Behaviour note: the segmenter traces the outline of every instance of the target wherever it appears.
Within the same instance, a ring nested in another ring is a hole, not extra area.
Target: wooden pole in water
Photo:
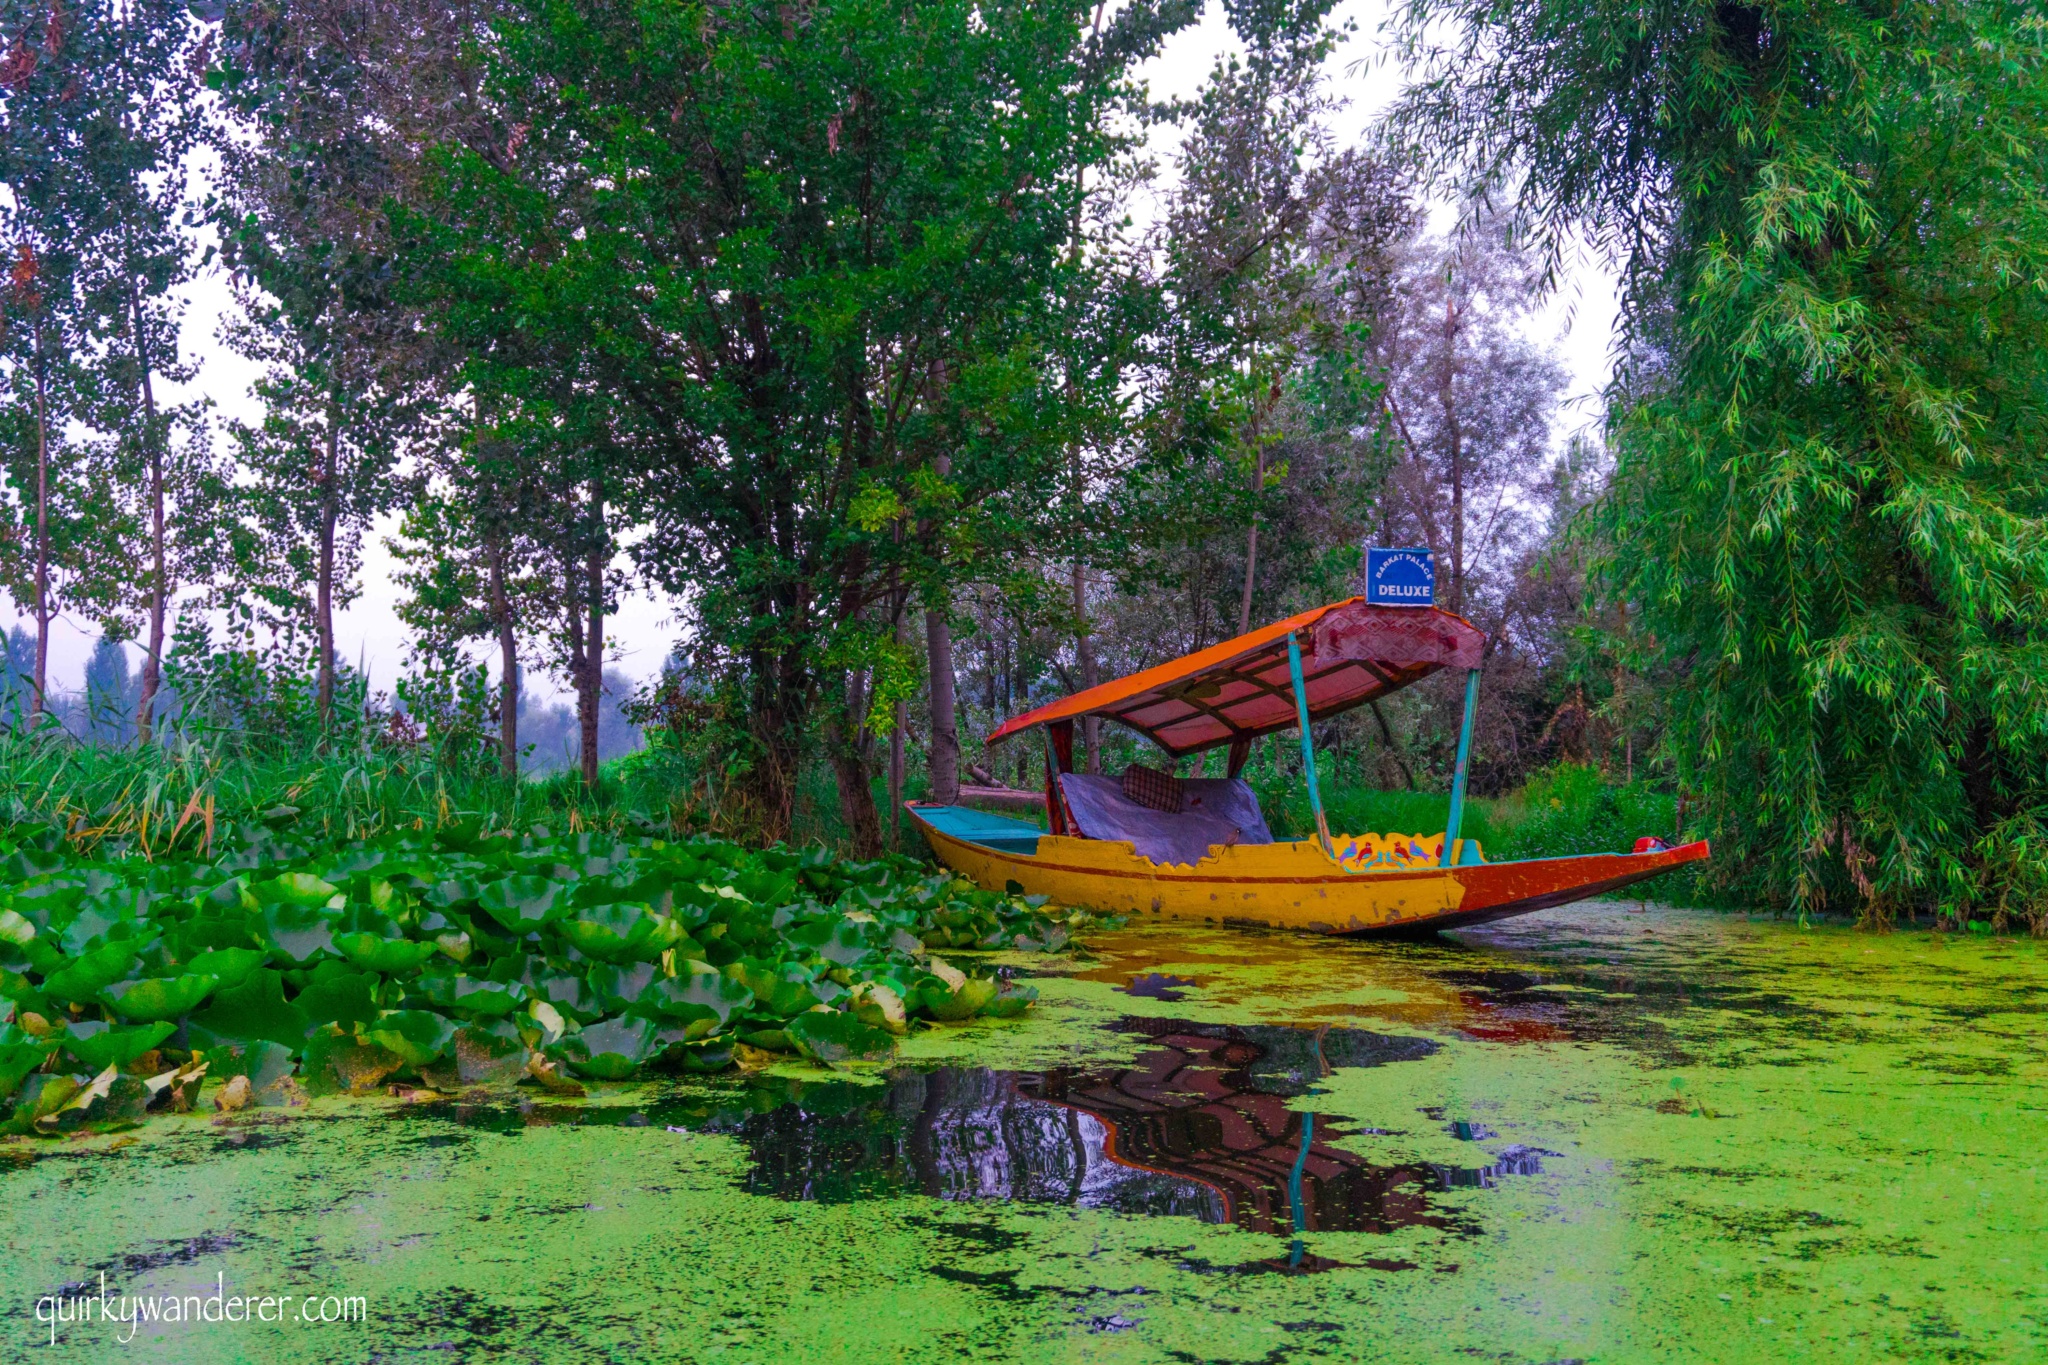
[[[1320,795],[1316,769],[1312,733],[1299,644],[1295,635],[1289,635],[1288,642],[1290,672],[1297,710],[1308,795],[1320,842],[1324,852],[1334,860],[1335,856]]]
[[[1454,866],[1464,803],[1479,680],[1479,670],[1469,669],[1467,679],[1463,717],[1456,757],[1450,806],[1440,866],[1448,867]]]

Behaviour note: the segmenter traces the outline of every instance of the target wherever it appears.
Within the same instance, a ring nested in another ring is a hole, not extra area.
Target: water
[[[329,1100],[308,1111],[162,1121],[121,1140],[0,1145],[8,1213],[0,1277],[17,1307],[0,1353],[45,1359],[788,1360],[2032,1361],[2048,1358],[2048,1207],[2042,1199],[2045,964],[2035,943],[1858,933],[1608,904],[1560,909],[1433,944],[1358,944],[1272,934],[1151,925],[1095,939],[1096,956],[1044,977],[1037,1018],[920,1034],[888,1073],[852,1078],[789,1069],[702,1083],[618,1087],[580,1103],[509,1091],[433,1103]],[[33,1301],[106,1274],[110,1293],[308,1292],[364,1295],[366,1323],[158,1326],[123,1348],[117,1327],[67,1324],[53,1353]]]

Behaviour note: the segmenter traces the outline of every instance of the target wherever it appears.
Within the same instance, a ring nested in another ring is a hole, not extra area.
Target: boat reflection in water
[[[708,1115],[703,1127],[743,1138],[754,1154],[748,1189],[793,1200],[840,1200],[919,1194],[945,1199],[1054,1203],[1135,1214],[1182,1215],[1292,1239],[1287,1256],[1240,1268],[1315,1269],[1322,1263],[1304,1253],[1299,1234],[1310,1231],[1388,1231],[1416,1225],[1450,1227],[1454,1216],[1431,1208],[1431,1193],[1452,1185],[1488,1184],[1495,1167],[1465,1171],[1415,1164],[1383,1167],[1331,1144],[1347,1130],[1287,1104],[1335,1067],[1385,1064],[1421,1057],[1435,1049],[1430,1041],[1333,1026],[1316,1030],[1131,1018],[1116,1026],[1148,1040],[1129,1066],[1021,1073],[959,1068],[894,1072],[884,1085],[784,1082],[784,1092],[750,1097],[757,1113]],[[1526,1155],[1514,1170],[1534,1169]]]

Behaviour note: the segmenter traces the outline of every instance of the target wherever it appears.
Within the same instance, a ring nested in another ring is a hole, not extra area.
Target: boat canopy
[[[1308,611],[1154,668],[1091,688],[1011,718],[987,739],[990,746],[1031,727],[1093,715],[1118,721],[1144,734],[1172,756],[1182,756],[1296,727],[1299,721],[1289,656],[1290,639],[1309,646],[1301,661],[1307,715],[1313,721],[1339,714],[1408,686],[1447,666],[1475,670],[1481,665],[1486,636],[1461,616],[1436,608],[1374,606],[1356,597]]]

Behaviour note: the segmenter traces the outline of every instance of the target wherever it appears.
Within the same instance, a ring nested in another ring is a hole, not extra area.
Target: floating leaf
[[[851,1005],[854,1015],[871,1026],[899,1036],[906,1033],[908,1028],[908,1015],[904,1000],[894,989],[884,983],[871,981],[858,983],[853,989]]]
[[[763,1008],[773,1014],[785,1017],[803,1012],[822,1002],[812,989],[810,975],[801,965],[793,963],[773,965],[750,958],[742,958],[724,968],[727,975],[752,991]]]
[[[365,970],[385,975],[405,975],[417,969],[440,950],[437,944],[430,942],[417,942],[400,937],[386,937],[368,932],[334,933],[332,940],[333,948],[349,963]]]
[[[281,975],[274,967],[255,970],[238,988],[219,990],[207,1009],[191,1018],[187,1027],[194,1047],[207,1047],[225,1043],[248,1043],[267,1039],[295,1049],[304,1043],[310,1024],[303,1010],[283,997]]]
[[[1038,990],[1030,985],[1007,981],[1001,986],[993,1000],[983,1008],[982,1013],[988,1017],[1009,1018],[1021,1016],[1038,997]]]
[[[648,963],[638,963],[623,967],[608,965],[593,966],[586,974],[586,981],[606,1013],[618,1012],[633,1006],[657,975],[657,969]]]
[[[306,1049],[302,1073],[310,1087],[321,1091],[331,1086],[357,1093],[373,1090],[384,1083],[386,1078],[404,1067],[406,1061],[389,1049],[375,1043],[363,1041],[354,1034],[332,1029],[316,1033]]]
[[[372,974],[347,970],[341,963],[330,960],[316,968],[313,980],[301,991],[294,1002],[313,1027],[334,1022],[346,1028],[374,1022],[379,1014],[374,994],[379,979]]]
[[[252,887],[251,892],[259,904],[289,903],[307,907],[325,907],[339,891],[338,887],[316,876],[301,872],[292,872]]]
[[[474,978],[459,974],[451,976],[429,976],[420,982],[421,994],[441,1008],[458,1010],[475,1015],[493,1017],[509,1014],[527,997],[524,987],[518,982],[506,983]]]
[[[111,1027],[103,1021],[75,1021],[69,1027],[69,1035],[63,1038],[63,1047],[90,1071],[97,1073],[109,1067],[126,1067],[136,1059],[158,1047],[177,1030],[171,1022],[157,1022],[135,1027]]]
[[[631,903],[617,903],[582,908],[557,923],[556,932],[580,952],[606,962],[622,962],[638,957],[657,956],[663,947],[651,945],[659,924],[647,906]]]
[[[522,875],[486,884],[477,892],[477,902],[486,913],[509,931],[519,934],[535,931],[567,911],[565,884],[533,875]]]
[[[693,961],[686,973],[654,980],[636,1003],[637,1012],[652,1013],[683,1022],[713,1021],[718,1025],[724,1024],[735,1011],[746,1009],[754,1003],[754,993],[738,981]]]
[[[94,950],[45,980],[44,990],[51,1000],[62,1002],[84,1002],[92,999],[105,987],[127,976],[139,959],[133,942],[117,942]]]
[[[938,1020],[953,1022],[966,1020],[981,1012],[996,998],[999,983],[987,978],[961,978],[959,986],[949,988],[950,984],[937,976],[927,976],[921,984],[919,994],[927,1010]]]
[[[333,951],[332,933],[334,918],[333,912],[288,900],[268,906],[262,913],[263,936],[273,947],[278,955],[295,965],[304,966],[320,956]]]
[[[29,1034],[10,1024],[0,1027],[0,1097],[12,1094],[27,1076],[41,1066],[57,1045],[54,1039]]]
[[[506,1020],[496,1020],[488,1023],[475,1023],[458,1028],[455,1037],[455,1056],[458,1079],[464,1084],[481,1084],[512,1081],[525,1071],[528,1051],[517,1030]]]
[[[829,1065],[855,1061],[879,1061],[888,1059],[895,1051],[895,1039],[889,1032],[870,1025],[851,1013],[831,1010],[814,1010],[795,1016],[785,1027],[785,1032],[803,1054],[818,1062]]]
[[[209,974],[187,974],[172,978],[149,978],[136,981],[115,983],[103,989],[101,997],[115,1013],[132,1022],[148,1022],[176,1019],[189,1013],[218,988],[219,978]]]
[[[548,1048],[548,1054],[580,1075],[603,1080],[621,1080],[631,1075],[650,1053],[654,1041],[655,1025],[645,1018],[622,1017],[604,1021],[564,1037]]]
[[[367,1040],[386,1048],[414,1067],[424,1066],[442,1055],[453,1041],[455,1024],[437,1014],[421,1009],[386,1012],[364,1035]]]
[[[244,947],[225,947],[197,953],[184,965],[190,973],[212,975],[218,978],[221,989],[231,989],[240,985],[257,969],[264,964],[267,955],[261,950]]]

